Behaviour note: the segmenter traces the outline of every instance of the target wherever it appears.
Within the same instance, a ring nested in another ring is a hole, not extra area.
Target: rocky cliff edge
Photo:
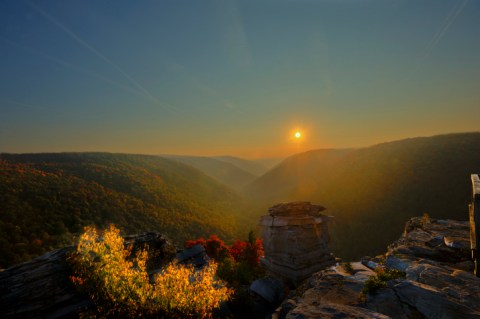
[[[291,292],[272,316],[274,319],[347,318],[480,318],[480,279],[472,275],[473,265],[470,251],[468,222],[424,218],[412,218],[406,225],[404,234],[398,240],[388,247],[386,254],[372,258],[366,257],[359,262],[342,263],[314,274],[295,290]],[[58,250],[0,272],[0,318],[69,318],[76,315],[78,310],[90,306],[88,298],[77,293],[68,278],[70,270],[64,258],[73,249],[71,247]],[[148,243],[150,254],[161,260],[170,260],[175,256],[176,248],[163,236],[153,233],[147,233],[125,239],[127,243],[139,248]],[[380,281],[371,280],[386,270],[393,270],[403,275],[395,279]],[[378,289],[365,291],[366,283],[371,286]]]
[[[313,275],[294,291],[289,296],[272,316],[276,319],[342,318],[422,318],[443,319],[452,318],[480,318],[480,279],[473,275],[469,238],[469,223],[451,220],[440,220],[416,217],[407,222],[404,233],[398,240],[388,247],[386,254],[374,258],[366,257],[359,262],[341,263]],[[387,272],[398,274],[395,279],[380,279],[379,274]]]

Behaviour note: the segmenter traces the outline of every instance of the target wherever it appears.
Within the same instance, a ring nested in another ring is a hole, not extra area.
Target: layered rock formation
[[[80,309],[92,306],[88,297],[78,293],[68,277],[72,275],[70,266],[66,260],[67,256],[74,248],[69,247],[53,251],[27,262],[8,268],[0,273],[0,318],[76,318]],[[159,267],[175,257],[176,249],[172,242],[157,233],[146,233],[138,235],[125,237],[125,245],[133,245],[133,251],[144,248],[148,244],[149,260],[150,268]]]
[[[273,318],[397,318],[401,319],[408,318],[480,318],[480,279],[472,274],[473,264],[471,260],[469,242],[469,223],[450,220],[437,220],[425,218],[413,218],[407,224],[404,233],[399,240],[392,244],[385,255],[370,258],[366,257],[360,262],[350,264],[352,268],[338,265],[317,273],[304,282],[276,311]],[[366,281],[377,273],[373,271],[379,268],[395,269],[405,273],[404,277],[386,281],[386,285],[375,293],[361,294]]]
[[[313,205],[308,202],[294,202],[275,205],[269,209],[269,214],[261,217],[260,222],[262,229],[264,252],[265,256],[261,261],[269,274],[283,279],[288,283],[295,286],[310,275],[335,263],[335,259],[328,249],[328,243],[329,239],[327,223],[331,217],[320,214],[325,208],[318,205]]]

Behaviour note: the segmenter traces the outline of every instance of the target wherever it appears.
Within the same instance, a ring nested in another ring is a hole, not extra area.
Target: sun
[[[300,139],[302,135],[300,131],[296,131],[294,135],[296,139]]]

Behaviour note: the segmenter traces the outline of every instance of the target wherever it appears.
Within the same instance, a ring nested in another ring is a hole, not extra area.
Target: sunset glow
[[[477,131],[480,113],[478,84],[480,45],[476,31],[480,29],[480,2],[439,0],[411,1],[205,1],[185,5],[180,1],[143,1],[139,4],[127,2],[116,3],[114,16],[109,1],[0,1],[0,48],[0,153],[87,151],[150,154],[185,154],[201,156],[229,155],[247,158],[284,157],[309,149],[362,147],[391,140],[456,132]]]

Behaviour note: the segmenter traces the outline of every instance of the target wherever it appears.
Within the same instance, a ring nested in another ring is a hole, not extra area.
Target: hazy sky
[[[476,0],[289,0],[216,1],[182,0],[144,1],[137,0],[41,1],[3,0],[0,4],[0,152],[101,151],[156,154],[163,153],[221,155],[226,154],[246,157],[281,156],[313,148],[365,146],[384,141],[443,133],[480,130],[480,1]],[[293,133],[297,128],[304,134],[296,141]]]

